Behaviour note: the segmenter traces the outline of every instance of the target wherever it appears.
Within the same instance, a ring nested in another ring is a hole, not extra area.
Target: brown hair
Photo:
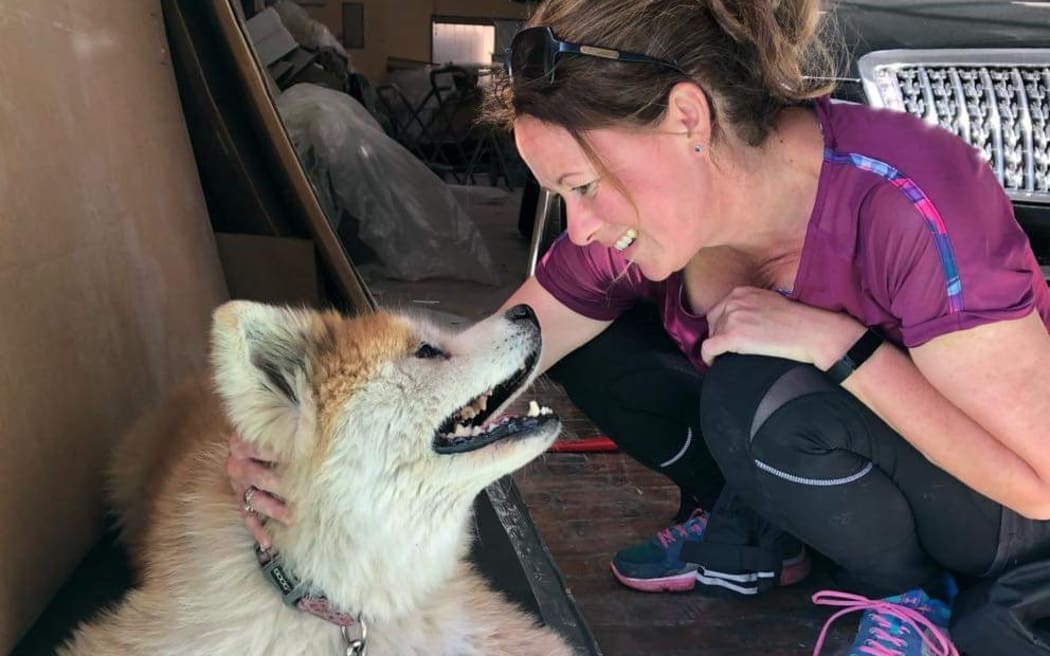
[[[646,126],[658,122],[665,112],[670,89],[681,81],[694,81],[704,90],[713,104],[715,139],[727,127],[752,147],[762,145],[783,108],[829,93],[834,88],[835,58],[823,39],[824,25],[817,0],[545,0],[530,19],[527,26],[548,26],[562,40],[634,52],[677,63],[689,75],[657,65],[618,62],[594,57],[569,55],[558,58],[555,80],[517,81],[512,87],[505,76],[494,84],[486,105],[485,120],[509,128],[516,116],[527,115],[564,127],[582,143],[582,131],[624,125]]]

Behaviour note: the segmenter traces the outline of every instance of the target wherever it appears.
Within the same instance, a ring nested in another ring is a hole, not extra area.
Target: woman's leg
[[[695,409],[699,403],[701,376],[665,333],[655,307],[639,306],[627,312],[595,339],[567,356],[550,370],[550,376],[564,387],[571,400],[626,453],[647,466],[667,476],[682,488],[684,497],[693,497],[704,508],[712,507],[723,484],[723,479],[701,436]]]
[[[682,489],[682,502],[672,526],[657,533],[647,541],[620,549],[611,562],[612,573],[627,587],[652,592],[692,589],[696,582],[696,565],[682,561],[680,555],[685,544],[700,541],[706,531],[707,515],[696,512],[697,508],[712,509],[724,483],[723,479],[700,434],[700,420],[696,413],[700,400],[701,376],[666,334],[655,308],[640,305],[624,314],[599,336],[561,361],[551,372],[552,377],[563,385],[573,402],[626,453],[641,463],[667,476]]]
[[[996,557],[1002,508],[934,466],[853,396],[830,382],[812,366],[773,358],[729,354],[719,357],[705,377],[700,416],[703,433],[727,480],[755,510],[841,565],[848,585],[869,595],[886,596],[921,587],[936,594],[941,567],[977,577],[988,571]]]

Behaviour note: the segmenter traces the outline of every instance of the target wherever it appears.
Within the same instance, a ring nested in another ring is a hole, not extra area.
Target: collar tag
[[[292,607],[297,607],[299,601],[306,596],[305,586],[289,571],[284,567],[280,554],[274,554],[258,551],[260,565],[266,577],[279,591],[285,604]]]

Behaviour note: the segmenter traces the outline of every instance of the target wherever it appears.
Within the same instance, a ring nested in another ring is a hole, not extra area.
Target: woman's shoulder
[[[826,133],[826,159],[836,170],[835,193],[841,194],[852,188],[862,221],[894,221],[902,207],[924,219],[928,227],[961,229],[965,226],[987,229],[995,225],[1006,227],[1014,222],[1011,206],[994,172],[978,150],[952,132],[906,113],[842,103],[828,103],[824,120],[830,128]]]
[[[958,135],[938,125],[931,124],[909,113],[870,107],[854,103],[834,102],[824,99],[821,104],[822,122],[825,128],[827,157],[865,172],[879,179],[891,181],[903,179],[933,187],[961,185],[970,181],[982,184],[992,183],[987,190],[998,191],[999,185],[982,154]],[[984,190],[984,186],[977,186],[978,191]]]

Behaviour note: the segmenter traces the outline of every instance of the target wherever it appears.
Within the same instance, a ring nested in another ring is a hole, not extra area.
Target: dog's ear
[[[313,406],[308,379],[312,355],[322,350],[331,338],[329,328],[324,316],[311,310],[283,308],[242,301],[232,301],[214,311],[211,336],[211,354],[215,386],[225,405],[228,416],[243,439],[278,453],[286,453],[294,447],[292,436],[301,428],[304,421],[313,422]]]

